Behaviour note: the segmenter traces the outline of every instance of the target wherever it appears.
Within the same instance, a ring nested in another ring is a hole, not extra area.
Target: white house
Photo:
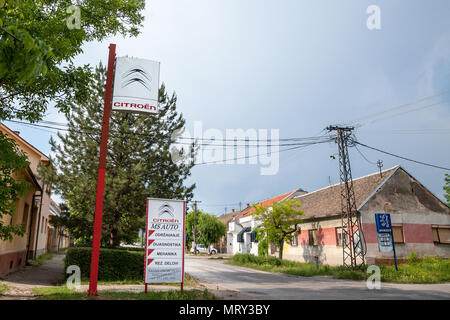
[[[241,253],[249,253],[258,255],[258,244],[255,240],[256,232],[253,230],[260,225],[260,222],[255,220],[251,214],[256,209],[252,206],[248,206],[240,211],[238,211],[234,218],[228,223],[227,244],[227,252],[232,254]],[[258,203],[264,207],[268,207],[275,203],[301,195],[306,194],[305,190],[297,189],[289,192]]]

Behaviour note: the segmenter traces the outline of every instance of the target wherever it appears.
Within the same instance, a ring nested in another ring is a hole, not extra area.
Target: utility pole
[[[343,265],[353,269],[365,264],[364,257],[365,253],[361,228],[360,216],[357,210],[349,157],[348,150],[348,138],[352,135],[353,127],[328,126],[327,131],[337,131],[337,136],[336,141],[338,144],[339,164],[341,192],[341,212],[342,228],[344,240],[343,247]]]
[[[382,160],[378,160],[377,163],[378,169],[379,167],[380,177],[382,177],[382,175],[381,170],[383,166],[383,162]]]
[[[195,200],[194,202],[193,200],[194,206],[194,217],[193,234],[193,239],[194,245],[193,243],[194,255],[198,254],[197,253],[197,216],[197,203],[201,203],[201,201],[199,201]]]

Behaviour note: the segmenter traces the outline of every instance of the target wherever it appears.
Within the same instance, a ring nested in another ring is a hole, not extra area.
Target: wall
[[[403,233],[404,243],[396,243],[396,253],[399,258],[406,257],[413,251],[422,256],[427,255],[434,256],[438,255],[450,258],[450,245],[446,244],[434,244],[431,225],[450,225],[450,209],[438,200],[425,188],[416,180],[400,168],[371,199],[360,209],[363,229],[368,250],[367,259],[367,263],[374,263],[375,258],[392,258],[393,252],[383,253],[379,252],[375,221],[375,213],[381,213],[385,212],[390,213],[392,224],[403,226]]]
[[[33,228],[32,233],[32,244],[30,248],[31,253],[34,253],[35,247],[35,238],[37,234],[39,236],[36,254],[38,256],[46,252],[49,214],[50,195],[44,191],[43,198],[40,225],[39,230],[36,230],[37,226],[37,220],[36,218],[39,213],[39,203],[37,209],[37,214],[34,214]],[[47,164],[50,159],[39,151],[31,146],[18,136],[5,127],[0,124],[0,130],[15,141],[18,146],[23,152],[27,154],[28,161],[31,162],[29,166],[35,177],[38,177],[38,169],[39,163]],[[2,256],[16,252],[26,251],[26,246],[28,239],[28,234],[29,230],[27,226],[27,234],[23,237],[19,237],[15,236],[12,242],[6,241],[0,241],[0,256]],[[31,188],[25,196],[17,202],[17,211],[13,218],[13,224],[21,223],[23,215],[23,209],[25,202],[29,204],[29,210],[31,210],[32,204],[32,195],[37,192],[37,188]],[[42,216],[47,223],[42,227]],[[28,220],[30,219],[31,213],[30,211],[28,215]],[[42,186],[42,181],[37,182]],[[9,217],[6,218],[9,225]],[[32,181],[28,176],[27,180]],[[16,258],[17,262],[21,258]]]
[[[29,231],[29,227],[31,220],[32,198],[36,189],[33,185],[25,195],[16,202],[16,209],[12,219],[13,226],[14,225],[25,223],[23,220],[26,213],[24,212],[25,204],[28,204],[25,234],[22,236],[14,235],[12,241],[4,240],[6,241],[0,241],[0,276],[4,276],[9,273],[17,270],[25,264],[25,260]],[[2,223],[5,225],[9,225],[11,216],[7,215],[2,216]]]
[[[315,255],[319,255],[319,261],[321,264],[336,265],[342,265],[342,247],[337,244],[336,228],[341,227],[341,218],[327,218],[329,219],[315,220],[304,223],[300,225],[301,231],[298,236],[298,245],[294,246],[285,242],[283,249],[283,259],[300,262],[315,263]],[[317,229],[317,235],[318,245],[309,246],[309,231],[314,229]],[[271,256],[278,256],[278,252],[274,252]]]

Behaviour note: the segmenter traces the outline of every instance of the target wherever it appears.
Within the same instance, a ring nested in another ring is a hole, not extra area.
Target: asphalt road
[[[224,260],[201,257],[186,256],[185,265],[185,271],[197,279],[211,289],[231,293],[227,295],[221,295],[226,299],[261,299],[265,300],[322,299],[349,299],[353,300],[382,299],[441,299],[450,300],[450,283],[440,284],[405,284],[381,283],[381,289],[368,289],[365,281],[337,280],[327,276],[313,277],[301,277],[267,272],[225,264]]]

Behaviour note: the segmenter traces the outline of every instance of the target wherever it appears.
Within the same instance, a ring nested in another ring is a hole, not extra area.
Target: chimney
[[[232,212],[235,212],[235,209],[232,209]]]
[[[20,135],[20,132],[18,131],[13,131],[14,134],[19,135]]]
[[[250,207],[250,205],[251,204],[247,203],[247,207]]]

